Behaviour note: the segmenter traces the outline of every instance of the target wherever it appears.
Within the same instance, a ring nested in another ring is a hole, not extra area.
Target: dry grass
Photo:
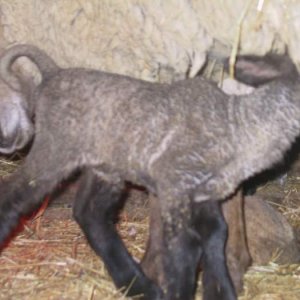
[[[42,219],[39,224],[38,234],[37,231],[37,220],[29,223],[27,228],[18,235],[2,253],[0,260],[0,282],[1,288],[0,295],[0,299],[121,299],[122,297],[116,290],[113,285],[105,270],[102,262],[96,257],[87,244],[84,237],[75,222],[70,218],[61,220],[51,218],[41,217]]]
[[[101,261],[88,246],[83,234],[71,217],[71,208],[66,205],[59,205],[55,203],[37,218],[27,221],[26,225],[2,252],[0,258],[0,299],[25,299],[38,300],[84,299],[88,300],[119,299],[125,299],[121,293],[116,290]],[[256,299],[263,300],[275,300],[280,299],[289,300],[300,299],[300,265],[291,265],[281,266],[271,263],[267,266],[253,266],[245,276],[245,292],[239,299],[244,300]],[[147,210],[141,206],[142,213],[135,214],[126,211],[122,216],[119,231],[134,257],[138,260],[142,257],[148,232],[148,223]],[[295,203],[285,199],[283,212],[290,219],[294,225],[299,225],[300,216],[299,209],[295,207]],[[12,171],[12,165],[0,160],[0,170],[7,174]],[[290,211],[287,207],[286,203],[294,203]],[[201,300],[200,286],[196,299]]]
[[[18,157],[14,160],[9,160],[5,158],[0,156],[0,178],[6,177],[7,176],[13,172],[18,166],[20,163],[20,158]]]

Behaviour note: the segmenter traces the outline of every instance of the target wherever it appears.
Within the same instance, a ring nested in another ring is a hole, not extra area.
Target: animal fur
[[[162,264],[166,277],[163,281],[164,299],[191,299],[193,295],[197,263],[201,257],[204,268],[204,299],[236,299],[225,263],[224,248],[226,237],[226,226],[221,213],[218,200],[222,200],[233,194],[241,182],[279,161],[300,132],[300,104],[299,79],[293,64],[289,62],[288,72],[275,77],[273,65],[265,64],[261,79],[268,76],[276,79],[249,95],[239,96],[227,96],[214,84],[200,77],[169,84],[150,83],[124,76],[87,69],[60,69],[42,51],[30,45],[13,46],[2,57],[0,67],[1,76],[12,89],[18,89],[18,80],[12,76],[9,68],[18,57],[27,56],[38,66],[42,75],[42,81],[33,94],[36,133],[32,147],[23,166],[9,181],[0,186],[1,197],[0,208],[0,241],[4,240],[9,234],[21,215],[29,212],[40,203],[44,195],[52,191],[59,182],[78,170],[83,171],[83,182],[74,206],[75,217],[85,232],[93,248],[104,260],[117,286],[129,285],[133,278],[138,278],[133,294],[143,291],[149,299],[161,299],[161,291],[149,280],[127,254],[113,228],[109,227],[109,216],[103,213],[115,210],[116,195],[126,180],[142,185],[158,197],[160,232],[158,239],[162,250]],[[119,250],[114,261],[107,257],[115,242]],[[97,195],[108,184],[116,191],[106,188],[105,202],[98,200]],[[100,235],[113,236],[112,242],[103,240]],[[95,206],[104,211],[99,215],[93,210]],[[123,276],[116,274],[115,269],[123,269]],[[120,257],[125,257],[126,267],[122,267],[123,261]],[[217,260],[220,269],[213,270]],[[189,259],[183,259],[185,253],[189,254]],[[249,73],[253,75],[253,69],[248,67]],[[102,232],[96,237],[93,232]],[[251,66],[260,64],[255,61]],[[101,184],[95,178],[101,179]]]

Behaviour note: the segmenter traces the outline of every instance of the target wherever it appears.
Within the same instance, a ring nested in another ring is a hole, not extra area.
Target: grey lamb
[[[43,80],[33,93],[35,121],[35,134],[32,146],[24,164],[8,181],[0,184],[0,241],[4,241],[17,223],[20,216],[30,212],[41,203],[44,195],[53,191],[58,183],[67,178],[76,171],[81,171],[81,182],[74,206],[74,215],[96,253],[100,254],[117,287],[130,286],[129,295],[144,294],[145,299],[193,299],[198,263],[200,259],[203,269],[204,299],[236,299],[235,293],[227,269],[224,256],[224,246],[226,238],[226,225],[220,211],[219,202],[231,195],[244,180],[280,161],[300,132],[300,91],[299,79],[296,69],[288,58],[279,56],[262,63],[259,59],[243,58],[236,65],[241,67],[241,78],[248,82],[253,76],[259,82],[272,81],[255,90],[251,95],[239,96],[227,96],[214,84],[200,77],[169,84],[151,83],[119,75],[87,69],[61,69],[42,51],[31,45],[19,45],[7,50],[2,56],[0,66],[1,77],[13,90],[20,91],[20,82],[10,70],[12,64],[19,56],[27,56],[38,66]],[[141,185],[157,196],[157,220],[160,230],[155,238],[161,252],[161,278],[148,278],[126,250],[112,224],[125,180]],[[285,67],[275,63],[286,61]],[[19,125],[20,132],[28,130]],[[29,140],[32,135],[24,134]]]

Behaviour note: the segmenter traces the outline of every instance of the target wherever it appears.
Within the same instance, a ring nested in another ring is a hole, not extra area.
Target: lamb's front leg
[[[150,237],[148,243],[146,252],[142,262],[143,269],[147,275],[158,283],[164,290],[166,299],[193,299],[196,285],[196,281],[199,261],[201,260],[204,274],[203,279],[204,299],[211,300],[233,300],[237,298],[227,269],[225,255],[225,244],[227,236],[227,227],[221,212],[219,203],[215,201],[208,201],[201,203],[194,203],[187,197],[178,202],[175,197],[167,201],[167,195],[162,200],[152,197],[150,203],[150,212],[151,216],[150,227]],[[176,206],[176,202],[182,204]]]
[[[150,235],[145,255],[142,262],[142,267],[147,275],[161,286],[164,292],[164,299],[173,300],[188,300],[194,299],[199,261],[202,254],[201,242],[201,238],[193,226],[192,218],[191,201],[187,195],[180,196],[172,194],[172,190],[168,192],[165,188],[159,191],[158,198],[151,197],[150,202]]]
[[[143,299],[161,299],[161,291],[151,280],[146,277],[138,263],[137,264],[127,250],[116,230],[115,226],[115,222],[119,207],[123,185],[109,183],[99,179],[91,170],[87,170],[82,176],[78,193],[76,197],[74,208],[74,216],[84,232],[92,248],[103,260],[115,284],[119,288],[123,288],[128,296],[143,295]]]
[[[208,200],[200,203],[193,203],[193,226],[201,237],[201,241],[203,252],[201,263],[203,270],[203,283],[204,295],[203,299],[208,300],[236,300],[236,295],[226,263],[225,249],[225,245],[227,237],[227,225],[221,211],[221,205],[219,201]]]

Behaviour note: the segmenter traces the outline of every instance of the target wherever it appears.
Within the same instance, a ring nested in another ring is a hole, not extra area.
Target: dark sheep
[[[45,194],[52,192],[58,183],[77,171],[81,171],[81,183],[74,204],[74,216],[86,235],[92,247],[102,258],[117,287],[130,287],[128,295],[144,294],[145,299],[193,299],[198,262],[201,258],[203,270],[204,299],[237,299],[229,276],[224,255],[227,228],[220,209],[221,201],[233,194],[241,182],[280,160],[300,131],[300,95],[297,74],[292,62],[287,73],[275,72],[272,64],[263,65],[264,72],[259,80],[263,82],[266,77],[273,79],[279,74],[279,78],[257,89],[253,94],[245,96],[227,96],[213,84],[201,78],[186,80],[167,85],[147,82],[123,76],[87,69],[61,69],[42,51],[33,46],[23,45],[13,47],[2,55],[0,68],[1,76],[12,89],[20,91],[19,81],[10,71],[11,64],[20,56],[27,56],[37,65],[42,75],[42,81],[32,95],[35,108],[35,137],[28,156],[20,169],[7,182],[0,184],[0,241],[4,241],[15,226],[21,216],[30,212],[41,202]],[[155,247],[150,244],[146,256],[154,249],[161,250],[159,270],[162,278],[157,279],[162,289],[146,276],[139,265],[130,256],[117,233],[112,221],[117,213],[121,194],[125,180],[141,185],[157,196],[155,219],[160,229],[155,231]],[[245,59],[237,63],[254,75],[253,67],[261,64]]]

